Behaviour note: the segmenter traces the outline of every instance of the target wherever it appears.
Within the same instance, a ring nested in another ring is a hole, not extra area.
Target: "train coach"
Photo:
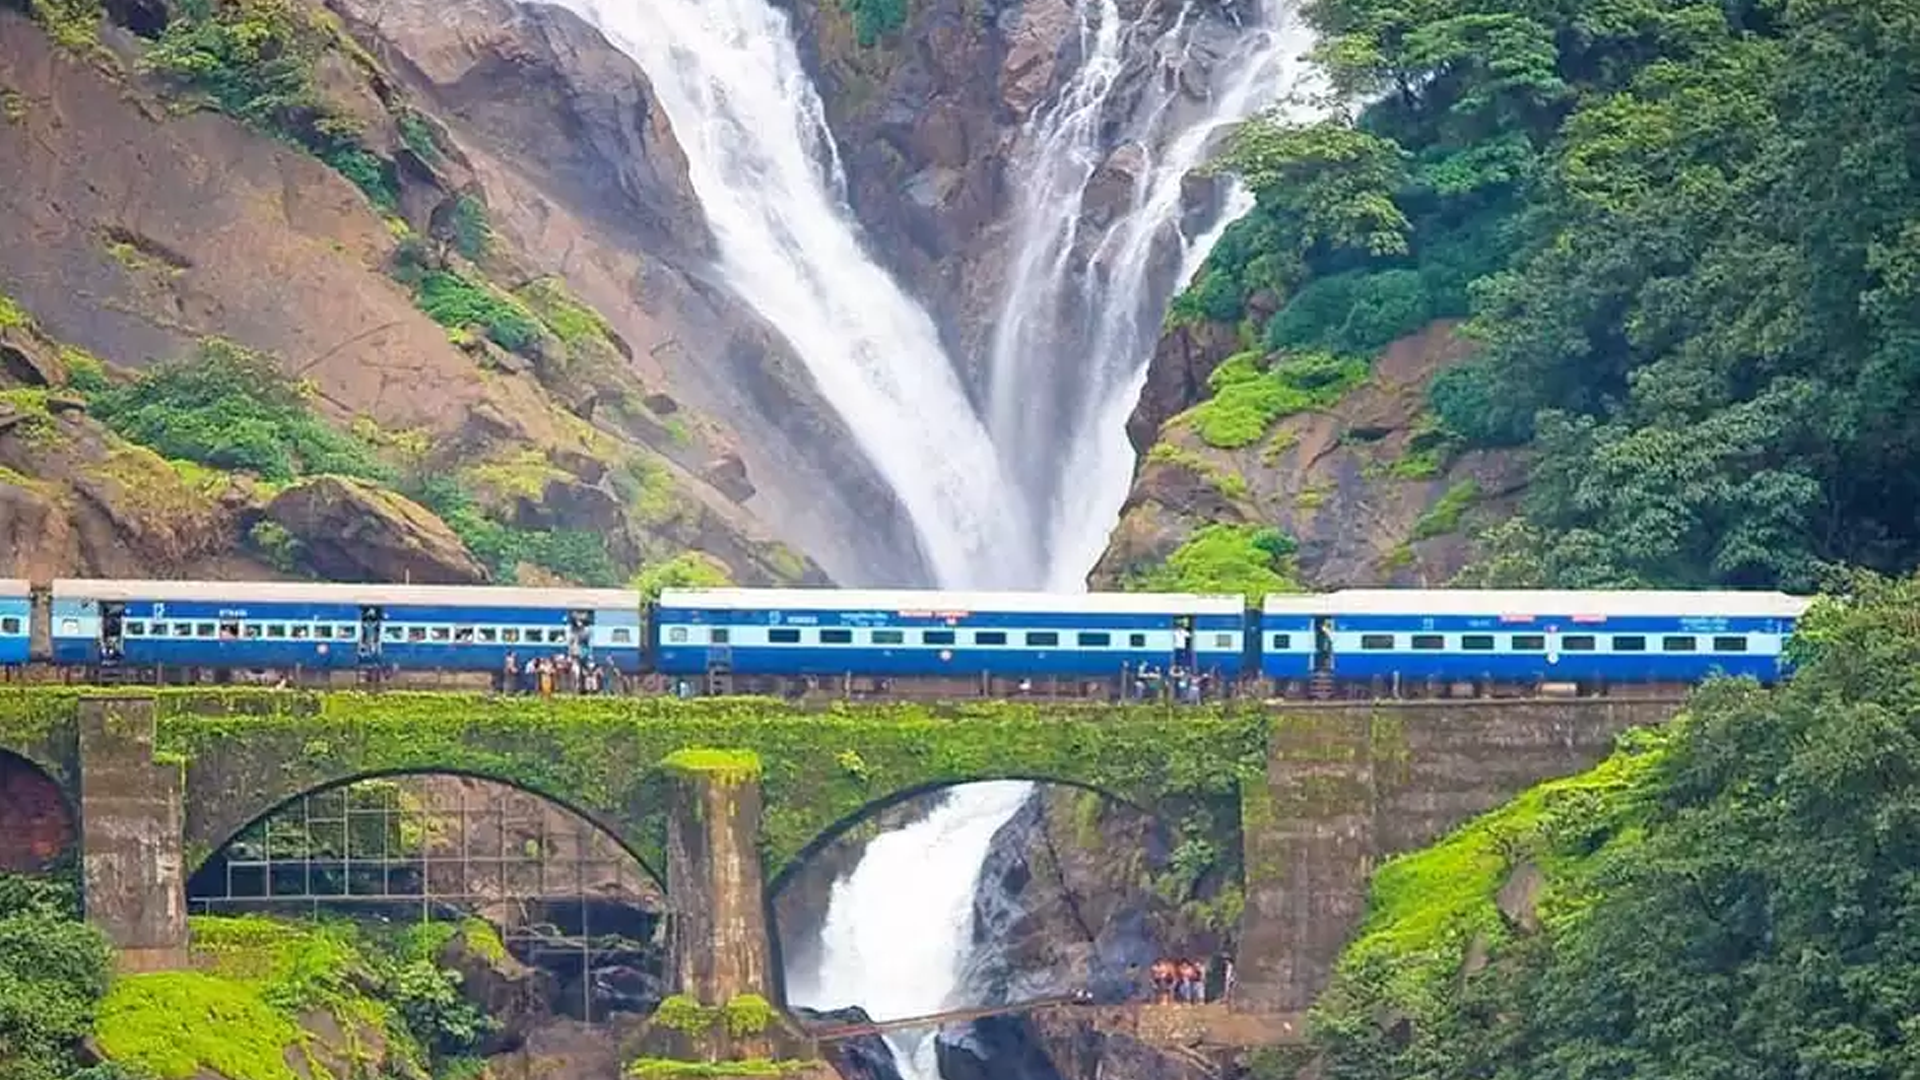
[[[721,668],[743,675],[835,677],[849,675],[912,678],[947,677],[1113,679],[1146,666],[1176,665],[1233,682],[1244,672],[1247,625],[1246,601],[1239,595],[1151,594],[1063,594],[890,590],[755,589],[664,589],[651,614],[651,650],[657,671],[668,676],[696,676]]]
[[[25,580],[0,580],[0,666],[17,666],[29,662],[32,619],[32,584]]]
[[[320,672],[361,669],[498,672],[511,651],[524,657],[570,653],[594,657],[630,675],[642,667],[642,632],[635,594],[620,590],[59,579],[50,588],[52,655],[56,665],[88,667],[271,669]]]
[[[1523,684],[1692,684],[1716,674],[1749,677],[1768,685],[1787,675],[1784,643],[1810,601],[1782,593],[1733,591],[1345,590],[1317,597],[1268,596],[1262,610],[1261,672],[1272,680],[1296,680],[1323,672],[1337,683],[1394,683],[1396,691],[1409,681]]]

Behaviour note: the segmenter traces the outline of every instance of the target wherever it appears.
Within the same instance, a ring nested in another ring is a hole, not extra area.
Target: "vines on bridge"
[[[836,704],[815,710],[761,698],[540,698],[431,693],[332,693],[262,690],[141,689],[157,702],[157,752],[186,765],[190,840],[213,845],[283,800],[316,788],[372,774],[423,771],[465,772],[509,782],[594,814],[654,866],[664,845],[666,759],[683,750],[705,748],[750,751],[761,761],[765,811],[761,839],[769,881],[815,841],[874,806],[916,791],[973,780],[1019,778],[1079,784],[1154,810],[1233,799],[1243,778],[1263,776],[1269,718],[1259,706],[1184,707],[993,702],[940,706],[912,703]],[[73,720],[82,691],[51,687],[0,693],[0,747],[19,739],[57,737]]]

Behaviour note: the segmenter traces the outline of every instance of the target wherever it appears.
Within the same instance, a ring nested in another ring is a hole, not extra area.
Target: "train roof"
[[[13,597],[26,597],[31,595],[32,584],[28,579],[0,579],[0,596]]]
[[[1268,596],[1263,611],[1278,614],[1556,615],[1614,617],[1688,615],[1763,618],[1797,618],[1807,609],[1812,599],[1771,591],[1699,590],[1588,590],[1348,589],[1318,597]]]
[[[891,611],[990,612],[1077,612],[1127,614],[1244,614],[1247,601],[1238,594],[1140,593],[1056,593],[995,591],[790,589],[721,588],[717,589],[664,589],[658,601],[662,607],[713,610]]]
[[[130,601],[209,601],[362,604],[409,606],[581,609],[638,608],[638,594],[623,589],[537,588],[497,586],[394,585],[319,583],[261,583],[151,580],[56,579],[51,586],[55,598]]]

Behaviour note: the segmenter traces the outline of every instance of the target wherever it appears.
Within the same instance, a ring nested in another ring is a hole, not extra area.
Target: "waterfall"
[[[1033,586],[1043,575],[1038,562],[1023,560],[1025,527],[987,430],[976,415],[928,314],[864,250],[845,196],[845,180],[820,99],[798,57],[787,16],[762,0],[552,0],[591,23],[645,71],[687,157],[689,174],[720,253],[721,269],[734,290],[785,337],[906,508],[936,578],[947,587]]]
[[[927,818],[872,840],[854,870],[832,888],[817,970],[788,972],[788,999],[793,1004],[825,1010],[860,1004],[876,1021],[926,1015],[965,1003],[955,999],[972,945],[973,897],[991,840],[1033,793],[1031,783],[1010,781],[970,784],[952,789]],[[889,1033],[886,1037],[904,1080],[939,1080],[933,1028]]]
[[[1230,218],[1221,214],[1198,239],[1184,232],[1184,184],[1213,147],[1218,133],[1279,99],[1308,40],[1276,0],[1254,4],[1254,17],[1217,60],[1199,55],[1194,1],[1188,1],[1146,50],[1159,64],[1129,114],[1116,117],[1126,58],[1142,51],[1134,38],[1151,32],[1152,0],[1140,20],[1125,24],[1113,0],[1075,0],[1084,60],[1050,107],[1036,112],[1028,124],[1020,160],[1014,253],[991,344],[989,426],[1000,455],[1008,461],[1064,461],[1064,469],[1019,477],[1043,549],[1051,589],[1075,589],[1103,551],[1132,478],[1134,457],[1123,428],[1145,379],[1162,312],[1174,291],[1196,269]],[[1131,166],[1131,193],[1127,205],[1094,235],[1082,236],[1090,188],[1101,167]],[[1209,85],[1201,102],[1182,95],[1196,68]],[[1227,209],[1243,214],[1251,203],[1236,190]]]

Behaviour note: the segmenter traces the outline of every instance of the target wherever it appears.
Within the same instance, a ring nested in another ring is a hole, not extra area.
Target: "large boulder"
[[[289,487],[267,506],[267,516],[287,530],[302,546],[307,564],[319,575],[336,580],[428,584],[482,584],[490,575],[446,524],[425,508],[397,494],[360,481],[339,477],[320,477]]]

